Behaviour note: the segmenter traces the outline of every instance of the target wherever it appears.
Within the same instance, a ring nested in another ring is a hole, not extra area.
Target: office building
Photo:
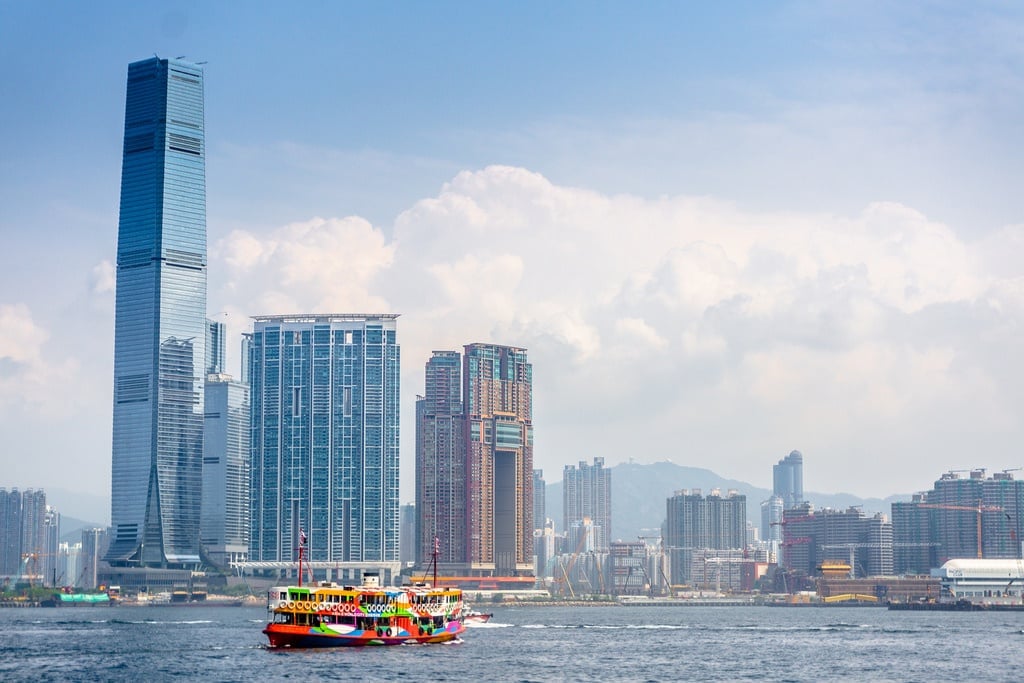
[[[594,457],[592,466],[581,460],[578,466],[566,465],[563,472],[563,516],[567,530],[575,523],[587,518],[593,521],[594,542],[595,549],[607,552],[611,538],[611,470],[604,467],[604,457]]]
[[[201,540],[210,561],[218,567],[227,568],[231,562],[245,561],[248,556],[250,513],[250,462],[249,387],[224,374],[212,374],[207,376],[205,387],[204,444],[201,528]]]
[[[471,571],[482,575],[511,576],[533,574],[533,478],[532,371],[525,349],[478,343],[464,346],[463,371],[463,408],[465,419],[467,490],[467,558]]]
[[[399,502],[399,346],[396,335],[397,315],[316,315],[256,316],[248,353],[251,409],[251,512],[250,561],[290,563],[295,562],[301,533],[307,535],[306,558],[313,562],[398,562],[400,537]]]
[[[773,495],[782,498],[785,509],[794,507],[804,502],[803,481],[803,457],[800,451],[794,450],[773,467]]]
[[[200,505],[202,466],[206,322],[206,253],[204,101],[202,68],[192,63],[155,57],[131,64],[128,69],[117,257],[114,352],[114,390],[112,456],[112,520],[114,536],[106,558],[113,566],[194,568],[200,564]]]
[[[416,399],[416,522],[415,562],[424,566],[431,562],[437,538],[438,564],[453,566],[449,571],[465,571],[467,534],[464,418],[462,414],[461,388],[461,357],[457,351],[434,351],[425,368],[425,395]]]

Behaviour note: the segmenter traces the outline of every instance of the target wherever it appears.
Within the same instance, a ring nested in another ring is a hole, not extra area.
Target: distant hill
[[[46,503],[53,506],[62,514],[62,519],[69,516],[81,520],[97,520],[97,524],[90,524],[90,526],[103,527],[110,523],[111,503],[109,495],[98,495],[94,493],[49,487],[44,490],[46,491]]]
[[[725,495],[731,488],[747,497],[747,517],[754,524],[760,527],[760,503],[770,497],[772,491],[737,480],[726,479],[707,469],[683,466],[668,461],[649,464],[624,463],[611,467],[612,487],[612,532],[615,539],[634,540],[640,535],[656,535],[664,521],[667,499],[680,489],[701,489],[705,496],[716,487]],[[910,500],[910,495],[892,496],[884,499],[874,498],[861,498],[848,493],[829,494],[805,492],[807,498],[817,510],[823,508],[846,509],[851,506],[861,506],[867,514],[881,513],[890,514],[892,501]],[[554,520],[556,530],[563,530],[562,481],[546,485],[546,500],[547,516]]]
[[[60,526],[60,542],[76,543],[81,541],[81,533],[83,529],[104,528],[104,524],[86,521],[64,515],[61,515]]]

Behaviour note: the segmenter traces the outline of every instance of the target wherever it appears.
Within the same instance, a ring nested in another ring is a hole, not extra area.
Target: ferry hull
[[[382,646],[412,644],[444,643],[456,639],[464,630],[465,626],[457,622],[452,622],[443,630],[436,631],[428,635],[421,633],[416,636],[403,629],[392,629],[391,636],[385,631],[379,634],[372,630],[353,630],[346,633],[337,633],[328,628],[292,625],[276,623],[268,625],[263,632],[268,637],[270,648],[312,648]]]

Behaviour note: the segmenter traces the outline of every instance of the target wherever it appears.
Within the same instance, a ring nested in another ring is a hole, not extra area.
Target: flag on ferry
[[[300,533],[299,538],[300,546],[305,546],[307,539],[307,537],[304,531],[305,530],[300,529]]]

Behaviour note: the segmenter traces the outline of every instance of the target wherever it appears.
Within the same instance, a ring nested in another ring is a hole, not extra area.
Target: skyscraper
[[[19,572],[21,560],[22,518],[22,496],[20,491],[16,488],[10,491],[5,488],[0,488],[0,574],[11,576]]]
[[[106,557],[114,566],[190,567],[200,563],[200,512],[205,345],[206,267],[205,167],[203,70],[192,63],[155,57],[131,64],[128,69],[117,259],[112,460],[112,523],[114,536]]]
[[[594,457],[592,466],[581,460],[578,466],[566,465],[563,471],[563,511],[566,531],[574,524],[588,517],[593,523],[593,531],[597,537],[591,540],[593,547],[600,551],[607,551],[611,540],[611,470],[604,468],[604,457]]]
[[[699,489],[677,491],[666,503],[665,542],[670,559],[672,584],[684,583],[690,580],[696,551],[705,550],[742,550],[746,545],[746,497],[731,489],[724,498],[717,489],[711,491],[706,498]]]
[[[803,459],[801,452],[794,450],[773,467],[773,495],[782,498],[786,510],[804,502],[803,483],[803,473],[802,469]]]
[[[206,319],[206,350],[205,373],[210,374],[222,374],[226,373],[225,367],[226,363],[226,323]]]
[[[467,489],[467,557],[471,571],[504,576],[532,573],[533,529],[533,487],[532,366],[527,362],[526,349],[477,343],[464,346],[463,396],[465,420]]]
[[[438,539],[439,563],[463,564],[466,558],[466,504],[465,450],[461,395],[461,357],[457,351],[434,351],[425,368],[425,396],[418,398],[416,405],[416,561],[421,564],[429,562],[434,551],[434,538]]]
[[[8,491],[0,487],[0,573],[9,576],[31,575],[37,580],[50,580],[44,573],[48,552],[46,527],[48,518],[45,492],[42,490],[28,489],[21,493],[17,488]]]
[[[1021,532],[1024,527],[1024,481],[1014,479],[1010,469],[986,477],[986,469],[971,469],[968,477],[962,477],[959,469],[942,474],[930,491],[914,496],[912,501],[892,504],[894,535],[897,543],[896,562],[898,567],[920,571],[935,567],[951,558],[1022,558]]]
[[[250,513],[250,458],[249,387],[223,374],[212,374],[207,377],[205,388],[205,404],[201,539],[211,561],[218,566],[225,567],[232,561],[243,561],[248,557]]]
[[[783,499],[776,495],[774,495],[761,503],[761,534],[764,541],[782,541],[782,536],[781,525],[785,505]]]
[[[544,528],[547,519],[546,508],[546,484],[544,479],[543,470],[536,468],[533,472],[533,491],[534,495],[533,512],[533,524],[535,531]]]
[[[43,551],[41,561],[43,580],[43,585],[54,587],[58,585],[59,576],[58,569],[60,526],[61,515],[53,506],[47,505],[43,525]]]
[[[252,463],[250,561],[294,562],[301,532],[307,535],[307,558],[313,561],[354,562],[397,562],[399,557],[399,347],[396,336],[396,315],[340,315],[256,316],[248,356],[252,411],[251,424]]]

